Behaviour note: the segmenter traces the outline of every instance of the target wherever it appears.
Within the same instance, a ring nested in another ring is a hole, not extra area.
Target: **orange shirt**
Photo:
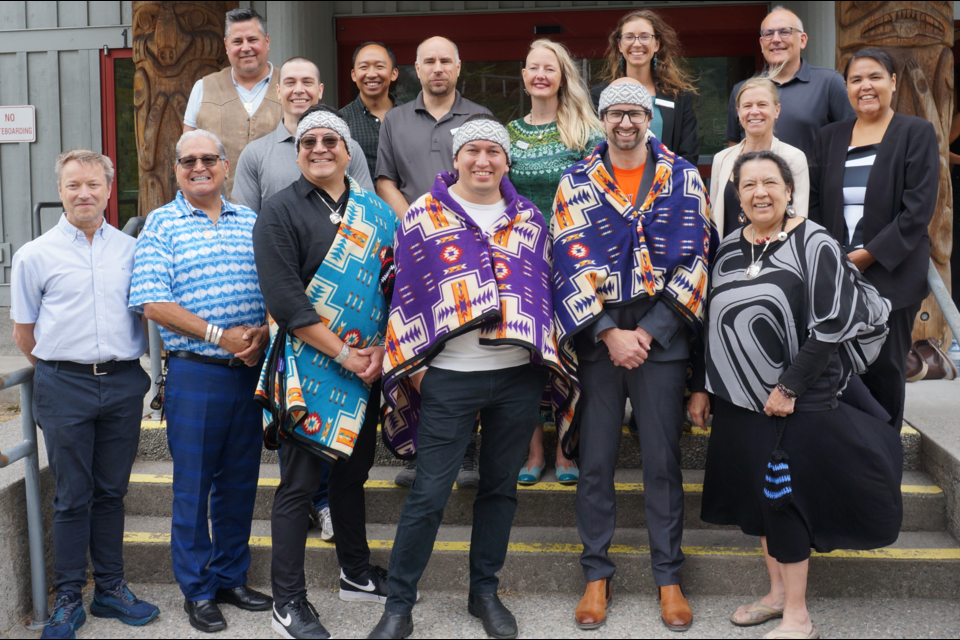
[[[623,169],[613,166],[614,178],[620,189],[627,197],[632,205],[636,206],[635,198],[642,180],[645,164],[643,164],[634,169]]]

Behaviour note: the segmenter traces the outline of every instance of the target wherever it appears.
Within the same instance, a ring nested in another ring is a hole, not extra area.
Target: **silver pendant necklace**
[[[329,218],[332,224],[341,224],[343,217],[339,211],[339,207],[336,209],[330,206],[315,189],[313,193],[314,193],[318,198],[327,208],[330,212]]]
[[[745,271],[746,278],[751,280],[760,275],[761,271],[760,263],[767,249],[772,242],[769,237],[765,242],[759,258],[755,258],[756,232],[756,228],[751,228],[753,237],[751,243],[751,263]],[[777,236],[777,240],[782,242],[786,241],[788,237],[785,230],[787,218],[785,215],[780,230]]]
[[[544,126],[544,130],[541,130],[539,126],[535,123],[534,118],[533,112],[531,110],[530,115],[530,123],[536,130],[538,134],[538,141],[543,139],[544,132],[550,123],[546,123]]]

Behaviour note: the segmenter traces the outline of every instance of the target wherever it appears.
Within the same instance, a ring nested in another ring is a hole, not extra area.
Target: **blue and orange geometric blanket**
[[[655,177],[651,189],[637,210],[604,167],[603,158],[609,142],[602,142],[591,155],[569,168],[562,177],[556,197],[552,227],[554,250],[553,290],[559,354],[566,369],[575,373],[577,366],[573,337],[596,319],[605,307],[622,306],[644,297],[664,299],[675,308],[698,336],[702,330],[708,286],[710,260],[719,246],[717,231],[711,217],[708,197],[697,168],[674,154],[653,137],[649,137],[649,162],[655,162]]]
[[[399,457],[409,459],[415,454],[421,397],[408,378],[428,365],[450,339],[476,329],[482,345],[515,345],[527,348],[533,365],[546,367],[551,374],[544,404],[553,410],[558,425],[569,422],[580,393],[558,360],[550,279],[552,257],[548,231],[544,218],[532,203],[519,195],[505,175],[499,188],[507,206],[505,212],[489,229],[481,229],[447,191],[457,178],[446,172],[439,175],[432,190],[413,203],[401,220],[394,247],[396,279],[386,336],[383,389],[387,404],[383,425],[384,443]]]
[[[271,318],[271,345],[256,393],[257,401],[264,406],[264,425],[266,430],[277,429],[295,444],[329,460],[351,455],[365,417],[371,387],[332,359],[294,335],[281,332]],[[383,262],[391,251],[398,221],[391,208],[376,195],[363,189],[350,177],[350,195],[337,235],[317,272],[305,292],[324,324],[348,345],[357,348],[380,345],[386,326],[389,304],[381,288],[380,277]]]

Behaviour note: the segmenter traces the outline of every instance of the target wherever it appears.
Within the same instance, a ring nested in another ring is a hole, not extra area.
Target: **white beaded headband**
[[[476,119],[462,125],[453,137],[453,158],[455,159],[460,148],[469,142],[480,140],[486,140],[501,145],[507,157],[508,163],[510,162],[510,139],[507,130],[498,122],[486,119]]]
[[[604,89],[600,97],[599,103],[598,114],[600,115],[612,105],[623,104],[628,104],[640,106],[649,112],[652,110],[652,100],[650,95],[646,88],[639,84],[623,82],[611,85]]]

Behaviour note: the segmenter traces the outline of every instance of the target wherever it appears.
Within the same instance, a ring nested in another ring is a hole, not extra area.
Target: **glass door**
[[[136,143],[134,97],[134,81],[135,67],[132,57],[132,49],[101,50],[101,101],[103,153],[113,160],[115,171],[114,183],[106,214],[107,221],[122,229],[129,219],[138,215],[137,209],[139,182],[139,169]]]

